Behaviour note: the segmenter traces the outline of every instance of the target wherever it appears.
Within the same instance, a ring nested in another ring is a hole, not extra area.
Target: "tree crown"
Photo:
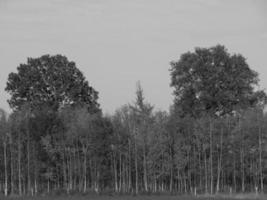
[[[258,75],[255,71],[251,70],[243,56],[239,54],[230,55],[225,47],[217,44],[217,46],[209,48],[196,48],[194,52],[188,52],[183,54],[178,61],[171,62],[171,86],[174,87],[175,104],[180,106],[184,113],[189,113],[197,117],[200,113],[207,112],[211,114],[222,115],[227,113],[231,113],[235,110],[255,105],[261,103],[265,103],[266,97],[265,93],[262,91],[255,91],[255,86],[259,83]]]
[[[88,83],[80,70],[76,66],[74,62],[68,60],[65,56],[59,55],[52,56],[48,55],[45,55],[38,58],[28,58],[27,63],[25,64],[20,64],[17,68],[18,73],[11,73],[10,72],[5,90],[12,95],[8,101],[11,108],[15,109],[19,108],[26,103],[30,103],[34,107],[45,104],[52,107],[56,110],[65,105],[85,104],[92,110],[98,109],[99,106],[97,102],[98,94]]]

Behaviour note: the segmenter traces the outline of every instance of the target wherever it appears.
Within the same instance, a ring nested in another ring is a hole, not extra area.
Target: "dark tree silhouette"
[[[183,54],[178,61],[171,62],[171,85],[174,89],[175,103],[180,106],[183,112],[192,114],[194,116],[198,116],[204,111],[210,113],[216,114],[220,116],[238,109],[254,105],[260,103],[265,102],[266,98],[266,94],[262,91],[254,91],[255,87],[258,83],[258,74],[249,67],[244,57],[239,54],[230,55],[225,47],[218,44],[217,46],[209,48],[196,48],[194,52],[188,52]]]
[[[50,106],[55,110],[65,105],[86,104],[90,110],[98,109],[99,106],[97,102],[98,94],[88,83],[80,70],[76,66],[74,62],[68,60],[65,56],[59,55],[52,56],[48,55],[45,55],[38,58],[28,58],[27,64],[20,64],[17,73],[10,73],[8,78],[7,85],[5,89],[11,96],[11,99],[8,101],[11,108],[15,109],[19,108],[26,103],[30,103],[34,107],[42,105]]]

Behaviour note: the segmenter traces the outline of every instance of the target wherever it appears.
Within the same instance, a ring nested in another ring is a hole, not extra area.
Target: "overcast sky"
[[[143,87],[146,99],[158,109],[168,110],[173,99],[169,73],[170,61],[177,60],[182,53],[193,50],[195,46],[208,47],[218,44],[223,44],[231,52],[241,53],[246,59],[251,68],[259,72],[261,81],[261,88],[267,88],[267,1],[263,0],[147,0],[0,0],[0,107],[9,111],[6,101],[9,96],[4,90],[8,74],[15,71],[19,63],[25,63],[27,57],[38,57],[44,54],[63,54],[76,63],[78,68],[83,72],[89,82],[99,93],[99,101],[104,112],[112,113],[115,109],[124,104],[133,102],[135,97],[135,87],[136,81],[140,80]]]

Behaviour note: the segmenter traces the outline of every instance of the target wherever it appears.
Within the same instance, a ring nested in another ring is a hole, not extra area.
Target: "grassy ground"
[[[230,197],[229,195],[206,196],[202,195],[203,196],[197,196],[197,197],[185,195],[177,195],[173,196],[169,195],[146,195],[137,196],[125,195],[77,195],[69,196],[65,195],[57,196],[49,196],[27,197],[6,197],[0,196],[0,200],[239,200],[237,199],[250,200],[254,199],[263,200],[267,200],[267,196],[261,195],[256,196],[255,194],[238,194]]]

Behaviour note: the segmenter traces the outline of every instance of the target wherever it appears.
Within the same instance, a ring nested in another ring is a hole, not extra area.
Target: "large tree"
[[[74,62],[68,60],[65,56],[59,55],[52,56],[48,55],[45,55],[38,58],[28,58],[27,63],[25,64],[20,64],[17,68],[17,73],[10,73],[8,78],[7,85],[5,89],[11,95],[11,99],[8,101],[11,108],[15,109],[19,108],[26,103],[30,103],[34,107],[44,105],[51,107],[55,110],[67,104],[68,105],[83,104],[88,105],[89,110],[96,110],[99,106],[97,102],[98,94],[88,83],[80,70],[76,66]]]
[[[196,155],[194,151],[197,147],[201,151],[200,144],[202,136],[200,126],[204,129],[204,137],[207,141],[202,142],[203,149],[202,155],[198,155],[204,157],[205,185],[205,191],[208,192],[208,185],[209,183],[210,193],[214,192],[215,181],[217,176],[216,191],[220,192],[222,162],[223,158],[222,154],[224,150],[223,144],[226,127],[224,125],[223,119],[228,120],[229,115],[237,116],[238,121],[237,126],[240,123],[242,111],[255,106],[263,106],[266,102],[266,95],[264,91],[255,89],[259,81],[257,73],[251,69],[242,55],[238,54],[231,55],[224,46],[219,45],[209,48],[196,48],[194,52],[183,53],[178,61],[171,62],[171,86],[174,87],[175,102],[175,113],[179,113],[179,117],[186,120],[187,117],[192,117],[196,122],[200,122],[201,126],[197,125],[195,128],[199,130],[195,133],[196,140],[189,140],[190,144],[189,147],[193,149],[193,159]],[[245,178],[244,165],[244,143],[241,139],[241,150],[240,157],[242,165],[242,191],[244,191],[244,182]],[[176,129],[181,132],[185,132],[188,135],[189,126],[182,127],[178,126],[182,130]],[[219,152],[217,158],[219,158],[217,167],[214,166],[216,162],[214,154],[217,150]],[[216,121],[221,119],[219,128]],[[179,123],[177,119],[173,123]],[[217,175],[215,175],[216,167],[217,169]],[[243,133],[239,128],[239,133]],[[192,168],[192,163],[188,162]],[[219,142],[215,142],[217,138]],[[183,146],[189,145],[185,143]],[[188,177],[192,176],[188,173]],[[239,113],[236,115],[232,114]]]
[[[183,112],[188,113],[194,116],[197,116],[204,111],[211,114],[223,115],[231,112],[237,109],[254,105],[265,101],[266,97],[265,93],[262,91],[256,91],[255,86],[259,83],[258,74],[250,68],[243,56],[239,54],[230,55],[225,47],[220,45],[209,48],[196,48],[194,52],[189,52],[182,54],[179,60],[171,62],[171,86],[174,87],[175,103],[180,106]]]
[[[14,111],[12,115],[18,128],[15,132],[17,136],[18,150],[18,178],[19,194],[23,193],[21,189],[27,187],[27,193],[36,193],[44,180],[44,176],[48,184],[47,191],[49,191],[52,183],[59,182],[60,173],[65,170],[59,170],[61,163],[57,161],[62,154],[62,150],[60,151],[64,143],[61,132],[63,132],[64,126],[59,114],[68,107],[72,110],[76,110],[82,107],[86,110],[87,114],[86,116],[95,113],[101,115],[99,105],[97,102],[98,94],[88,83],[80,70],[76,66],[74,62],[68,60],[65,56],[59,55],[53,56],[45,55],[38,58],[29,58],[26,64],[20,64],[16,73],[10,73],[7,82],[6,91],[10,93],[11,97],[8,102]],[[22,156],[25,156],[27,163],[23,163]],[[66,176],[64,173],[64,185],[66,181]],[[82,133],[81,127],[77,132]],[[23,177],[24,175],[25,181],[23,182]],[[26,139],[23,141],[24,135]]]

